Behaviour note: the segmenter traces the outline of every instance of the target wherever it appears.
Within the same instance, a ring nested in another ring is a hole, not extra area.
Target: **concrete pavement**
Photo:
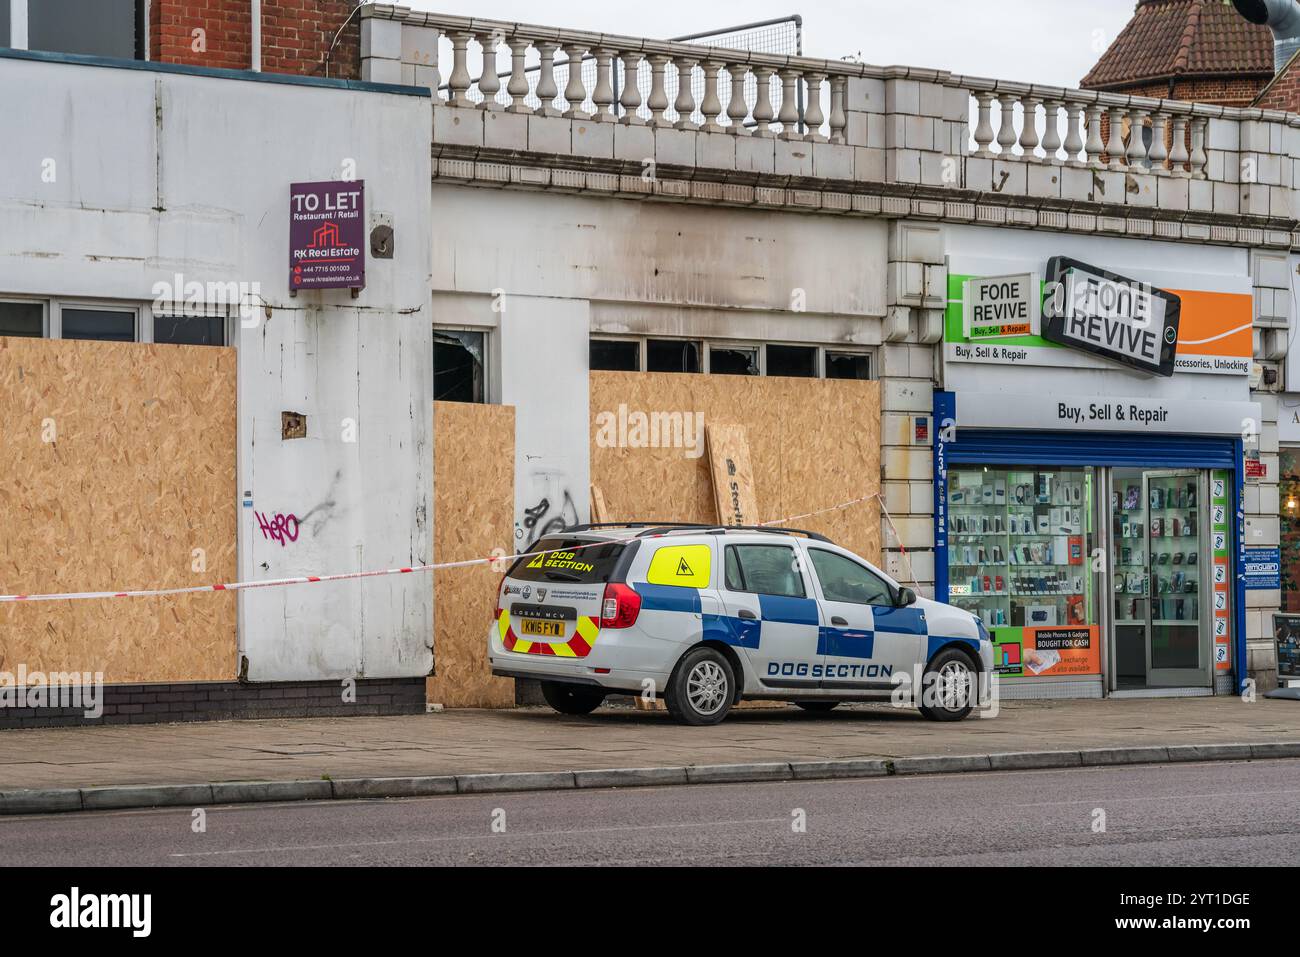
[[[1229,697],[1004,702],[999,717],[951,723],[930,723],[912,711],[877,705],[847,706],[823,716],[792,708],[739,710],[718,726],[699,728],[677,726],[664,714],[606,707],[585,718],[564,717],[544,708],[497,711],[463,710],[416,716],[303,719],[0,731],[0,790],[255,781],[318,781],[360,778],[458,775],[818,761],[891,760],[913,757],[1248,743],[1300,743],[1300,703],[1263,699],[1250,703]]]

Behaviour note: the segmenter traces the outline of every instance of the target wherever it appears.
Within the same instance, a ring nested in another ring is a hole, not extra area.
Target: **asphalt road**
[[[1279,864],[1300,860],[1300,759],[1026,772],[978,773],[833,781],[550,792],[375,801],[247,805],[205,808],[205,830],[196,834],[191,808],[0,818],[0,859],[8,865],[535,865],[780,864],[997,865],[1001,864],[1208,865]],[[1105,812],[1105,831],[1094,832],[1098,811]]]

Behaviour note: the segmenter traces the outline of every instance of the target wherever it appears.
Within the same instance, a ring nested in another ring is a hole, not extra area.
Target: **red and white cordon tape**
[[[587,545],[465,560],[417,565],[406,567],[314,576],[304,576],[244,582],[220,583],[175,588],[33,594],[0,595],[0,603],[70,600],[154,597],[215,592],[223,592],[359,579],[426,572],[437,570],[508,562],[512,564],[516,559],[539,556],[556,551],[575,551],[606,544],[605,542],[594,542]],[[760,523],[764,527],[784,524],[817,515],[840,510],[877,498],[884,499],[878,492],[845,503],[796,516]],[[897,540],[898,534],[886,509],[884,513]],[[910,559],[906,560],[911,574]]]

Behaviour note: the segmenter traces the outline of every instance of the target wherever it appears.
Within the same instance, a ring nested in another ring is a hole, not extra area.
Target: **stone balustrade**
[[[1300,184],[1300,116],[960,76],[938,70],[877,66],[420,12],[384,3],[362,9],[362,77],[369,81],[428,86],[435,95],[435,143],[716,168],[741,172],[920,186],[1287,220],[1296,219],[1295,187]],[[438,122],[441,105],[464,114]]]

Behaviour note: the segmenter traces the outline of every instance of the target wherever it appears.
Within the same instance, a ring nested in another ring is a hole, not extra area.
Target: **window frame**
[[[875,381],[878,375],[876,347],[819,343],[784,339],[765,340],[714,338],[695,336],[652,335],[624,335],[599,333],[589,335],[589,340],[633,342],[638,344],[638,372],[648,372],[648,344],[650,340],[692,342],[700,348],[700,374],[712,374],[711,352],[714,348],[725,349],[757,348],[758,352],[758,377],[800,378],[827,379],[827,353],[866,357],[868,378],[864,380],[838,379],[833,381]],[[815,375],[811,377],[771,376],[768,370],[767,349],[769,345],[816,349]]]
[[[0,303],[35,304],[41,308],[42,318],[42,327],[41,338],[46,339],[53,338],[50,334],[51,316],[50,301],[46,299],[9,294],[0,294]]]
[[[901,588],[896,587],[884,576],[860,561],[833,549],[808,545],[806,549],[808,556],[808,562],[813,576],[816,581],[818,593],[823,600],[874,607],[900,608]],[[889,597],[890,603],[886,605],[880,605],[869,602],[852,601],[848,599],[828,597],[815,564],[814,554],[820,552],[840,558],[859,568],[868,575],[880,581]]]
[[[63,310],[68,309],[91,311],[121,313],[131,313],[133,320],[133,337],[130,341],[136,343],[146,343],[143,314],[145,309],[143,304],[138,302],[71,298],[52,298],[50,302],[50,338],[63,340]],[[117,341],[115,340],[68,340],[72,341]]]

